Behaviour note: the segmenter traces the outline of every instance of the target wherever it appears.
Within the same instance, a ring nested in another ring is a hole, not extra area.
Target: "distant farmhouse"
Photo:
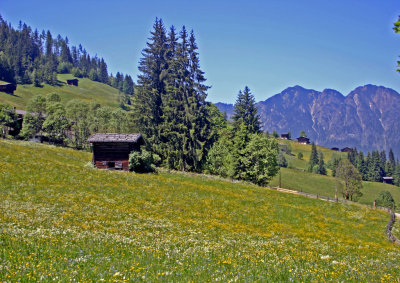
[[[78,86],[78,79],[67,79],[67,84],[70,85],[74,86]]]
[[[17,87],[15,84],[9,83],[5,83],[7,84],[0,84],[0,92],[4,92],[6,93],[13,94]]]
[[[306,137],[298,137],[297,139],[298,143],[303,144],[308,144],[310,143],[310,139]]]
[[[341,152],[350,152],[354,149],[347,147],[343,148],[342,147]]]
[[[281,139],[290,140],[290,137],[289,133],[285,133],[281,134]]]
[[[104,133],[98,133],[89,137],[88,141],[93,147],[93,159],[92,161],[96,168],[118,170],[122,170],[129,171],[129,155],[133,150],[140,151],[140,146],[144,144],[143,138],[141,134],[126,134]]]

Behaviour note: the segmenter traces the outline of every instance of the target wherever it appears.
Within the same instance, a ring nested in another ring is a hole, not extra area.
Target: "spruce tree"
[[[234,113],[232,117],[236,129],[240,129],[239,128],[242,122],[244,123],[250,133],[256,133],[260,132],[260,119],[257,113],[258,111],[255,102],[254,96],[250,93],[250,89],[246,86],[243,92],[240,89],[234,108]]]
[[[317,149],[315,144],[313,141],[312,145],[310,159],[307,166],[307,171],[309,172],[313,172],[313,170],[314,166],[319,164],[319,161]]]
[[[320,151],[319,154],[318,158],[319,160],[318,164],[319,170],[319,172],[318,173],[322,175],[326,175],[327,172],[326,169],[324,161],[324,157],[322,151]]]
[[[162,122],[162,96],[165,92],[165,83],[166,78],[161,78],[161,73],[166,67],[165,55],[167,50],[167,41],[166,32],[162,20],[156,19],[153,29],[146,48],[142,52],[142,57],[140,60],[138,69],[141,72],[138,76],[138,85],[136,94],[132,100],[134,122],[137,126],[139,131],[142,133],[148,145],[152,145],[153,150],[157,151],[160,141],[159,129]]]
[[[386,172],[387,176],[393,176],[395,170],[396,164],[394,154],[391,148],[390,147],[388,162],[387,160],[386,167]]]

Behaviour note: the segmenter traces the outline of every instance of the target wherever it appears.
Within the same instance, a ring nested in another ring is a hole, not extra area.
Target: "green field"
[[[306,166],[310,156],[311,150],[311,145],[304,145],[291,141],[282,141],[291,145],[292,151],[292,155],[285,155],[288,162],[288,168],[281,168],[281,187],[284,188],[308,193],[331,197],[335,197],[336,189],[338,186],[337,180],[331,176],[330,169],[327,176],[304,172]],[[397,205],[397,210],[400,211],[400,188],[396,186],[375,182],[363,182],[363,187],[362,191],[363,195],[359,200],[360,203],[369,205],[373,205],[373,203],[381,191],[389,191],[392,195]],[[333,154],[346,156],[346,154],[335,152],[327,148],[317,146],[317,149],[322,151],[324,154],[324,160],[326,164],[331,159]],[[277,187],[279,184],[279,174],[273,178],[269,186]],[[303,160],[297,159],[297,152],[302,152],[304,156]],[[337,194],[338,199],[342,197],[339,192]]]
[[[118,107],[119,103],[118,100],[119,94],[118,90],[102,83],[92,81],[86,78],[80,78],[79,81],[78,86],[71,86],[66,84],[66,80],[74,77],[70,74],[58,74],[59,86],[52,86],[45,84],[41,87],[35,87],[32,85],[18,85],[14,95],[0,92],[0,103],[6,103],[18,109],[25,109],[28,102],[32,97],[38,94],[42,94],[44,95],[55,92],[60,95],[62,102],[65,103],[72,99],[79,99],[88,102],[97,102],[104,106]]]
[[[0,140],[0,281],[116,281],[132,280],[139,281],[234,281],[330,281],[373,281],[394,282],[400,279],[400,248],[389,242],[384,234],[389,217],[387,213],[357,205],[332,203],[279,192],[265,188],[181,173],[138,174],[94,169],[89,166],[91,155],[86,152],[34,143]]]

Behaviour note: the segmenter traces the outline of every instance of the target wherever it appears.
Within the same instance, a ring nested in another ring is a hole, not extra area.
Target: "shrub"
[[[81,78],[83,77],[83,75],[80,69],[75,67],[73,68],[72,68],[71,72],[74,77]]]
[[[303,153],[301,152],[299,152],[297,156],[298,159],[301,160],[303,159]]]
[[[224,177],[232,176],[231,170],[232,164],[232,160],[230,152],[227,146],[217,141],[211,148],[208,153],[206,161],[206,172]]]
[[[280,151],[277,158],[277,162],[279,167],[284,167],[285,169],[288,165],[287,161],[283,153],[281,152]]]
[[[143,173],[154,172],[155,168],[154,161],[152,153],[148,151],[143,148],[142,147],[140,151],[133,151],[129,156],[129,166],[130,170],[135,172],[138,173]]]
[[[58,65],[57,69],[57,73],[63,74],[70,73],[71,70],[73,66],[71,63],[67,62],[62,62]]]
[[[395,202],[390,192],[388,191],[381,191],[375,201],[375,205],[377,206],[391,208],[395,209]]]

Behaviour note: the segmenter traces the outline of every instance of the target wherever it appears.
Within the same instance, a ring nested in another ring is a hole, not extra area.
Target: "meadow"
[[[95,169],[90,166],[91,154],[86,152],[40,144],[18,141],[0,140],[0,281],[112,281],[121,282],[129,280],[142,281],[282,281],[305,282],[338,281],[367,281],[400,282],[400,248],[387,241],[384,231],[390,215],[381,211],[369,209],[362,205],[333,203],[287,194],[256,186],[182,173],[139,174]]]
[[[284,188],[323,196],[343,198],[340,193],[337,180],[331,176],[332,172],[328,169],[327,175],[321,175],[305,172],[304,172],[311,153],[311,145],[305,145],[292,141],[279,141],[290,145],[292,151],[292,155],[284,154],[288,162],[288,168],[281,168],[281,187]],[[363,187],[362,191],[363,195],[358,201],[360,203],[372,206],[374,201],[381,191],[388,191],[392,194],[397,206],[397,211],[400,211],[400,189],[399,187],[387,184],[375,182],[369,182],[363,181]],[[346,156],[346,153],[336,152],[324,147],[317,146],[317,150],[323,151],[325,164],[331,159],[333,155],[339,155]],[[270,186],[276,187],[279,186],[279,174],[272,179]],[[296,155],[300,152],[304,155],[303,159],[299,160]]]
[[[119,91],[105,84],[93,81],[87,78],[79,78],[78,86],[71,86],[66,84],[66,80],[74,78],[71,74],[58,74],[59,85],[55,86],[44,84],[40,87],[36,87],[32,84],[28,85],[18,85],[16,90],[13,95],[2,92],[0,92],[0,103],[5,103],[10,105],[10,106],[25,110],[29,100],[33,97],[38,94],[46,95],[54,92],[58,94],[64,104],[73,99],[79,99],[88,102],[96,102],[104,106],[119,107]]]

